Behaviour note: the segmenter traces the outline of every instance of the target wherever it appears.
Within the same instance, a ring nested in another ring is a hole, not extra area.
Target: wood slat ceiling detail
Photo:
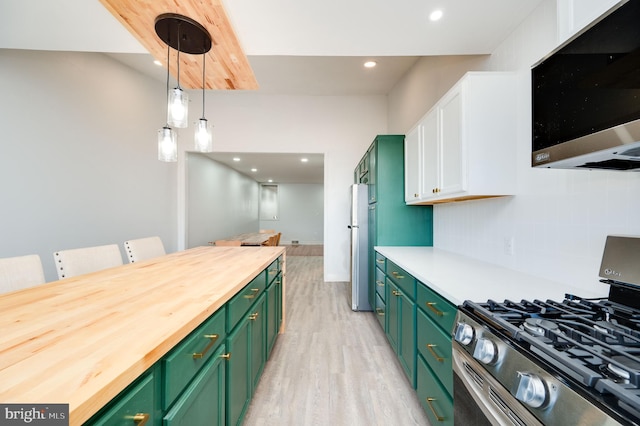
[[[212,48],[206,55],[206,68],[205,85],[206,89],[231,90],[254,90],[258,88],[256,79],[228,18],[221,0],[100,0],[107,10],[115,16],[127,30],[131,32],[152,55],[156,59],[166,66],[167,58],[167,46],[157,35],[154,28],[156,16],[166,13],[175,13],[186,16],[198,22],[207,29],[212,38]],[[180,53],[180,84],[184,89],[202,89],[202,55],[192,55]],[[171,48],[169,69],[171,74],[177,79],[177,52]]]

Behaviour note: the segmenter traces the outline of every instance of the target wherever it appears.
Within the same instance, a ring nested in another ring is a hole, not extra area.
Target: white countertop
[[[559,302],[563,300],[566,292],[581,297],[607,297],[609,286],[596,282],[591,289],[578,288],[531,275],[431,247],[390,247],[376,246],[375,250],[402,268],[454,304],[459,305],[466,300],[477,302],[485,302],[489,299],[501,302],[507,299],[514,301],[539,299],[544,300],[551,299]]]

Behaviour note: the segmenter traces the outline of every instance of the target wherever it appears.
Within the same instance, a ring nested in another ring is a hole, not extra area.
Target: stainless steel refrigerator
[[[350,263],[351,275],[350,288],[351,286],[351,308],[355,311],[370,311],[372,310],[368,300],[369,257],[368,248],[368,185],[364,184],[354,184],[350,186],[351,202],[351,215],[350,224],[348,227],[351,231],[351,259]]]

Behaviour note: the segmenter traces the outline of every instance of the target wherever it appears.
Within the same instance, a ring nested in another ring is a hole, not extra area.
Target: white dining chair
[[[36,254],[0,259],[0,294],[25,288],[34,286],[45,283],[44,273],[40,257]]]
[[[151,258],[162,256],[166,254],[163,244],[160,238],[156,236],[130,240],[124,242],[125,252],[130,263],[137,262]]]
[[[82,248],[58,251],[54,253],[54,258],[59,279],[67,278],[121,265],[123,264],[121,253],[117,244],[106,245]]]

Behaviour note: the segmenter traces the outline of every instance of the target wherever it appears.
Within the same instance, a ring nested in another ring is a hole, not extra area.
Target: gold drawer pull
[[[400,296],[403,294],[399,291],[393,290],[392,293],[395,296]]]
[[[256,312],[254,313],[250,315],[249,314],[249,319],[252,320],[252,321],[257,319],[259,315],[259,312]]]
[[[384,316],[384,310],[380,308],[377,308],[376,310],[378,315],[380,316]]]
[[[443,362],[444,360],[444,358],[437,355],[433,348],[438,346],[434,344],[427,344],[426,346],[429,351],[434,358],[439,362]]]
[[[378,286],[383,287],[384,287],[385,283],[383,281],[377,280],[376,282]]]
[[[194,359],[199,359],[203,358],[205,354],[209,351],[216,341],[220,335],[216,334],[205,334],[204,337],[211,340],[201,353],[193,353],[193,355],[192,355]]]
[[[384,259],[376,259],[376,262],[382,264],[384,263]]]
[[[426,401],[430,408],[436,418],[437,421],[443,421],[446,419],[438,414],[435,409],[432,403],[434,401],[436,401],[436,398],[427,397],[426,400]]]
[[[230,360],[231,356],[231,353],[226,353],[228,354],[222,354],[220,357],[227,360]]]
[[[403,279],[406,277],[402,275],[401,275],[396,271],[392,271],[392,275],[395,275],[393,276],[399,279]]]
[[[433,306],[437,304],[434,302],[426,302],[426,306],[438,316],[443,316],[444,314],[443,312],[435,308],[435,307]]]
[[[151,416],[147,413],[136,413],[132,418],[135,424],[139,426],[144,426],[147,422]]]
[[[255,293],[254,294],[246,295],[244,295],[244,298],[249,299],[253,299],[260,290],[259,288],[252,288],[251,291]]]

